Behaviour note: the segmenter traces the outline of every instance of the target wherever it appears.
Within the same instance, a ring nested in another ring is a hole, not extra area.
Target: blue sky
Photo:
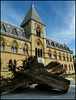
[[[22,22],[30,7],[30,4],[33,3],[34,5],[34,7],[40,16],[42,20],[46,26],[45,30],[46,32],[46,37],[59,42],[64,44],[65,43],[70,49],[71,50],[74,52],[73,55],[75,55],[75,5],[75,1],[1,1],[1,20],[8,22],[15,25],[20,26],[20,25]]]

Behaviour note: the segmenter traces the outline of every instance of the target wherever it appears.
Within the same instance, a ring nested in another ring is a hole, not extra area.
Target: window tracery
[[[28,46],[25,44],[23,48],[23,55],[28,55]]]
[[[42,57],[42,49],[36,48],[35,49],[35,56],[38,57]]]
[[[11,53],[17,53],[17,43],[15,42],[13,42],[11,48]]]

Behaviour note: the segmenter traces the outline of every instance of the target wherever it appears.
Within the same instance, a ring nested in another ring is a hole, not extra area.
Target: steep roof
[[[0,25],[1,29],[1,34],[4,35],[14,38],[22,40],[29,42],[30,42],[28,34],[25,29],[11,24],[3,21],[1,21],[1,27]]]
[[[20,26],[21,26],[21,27],[25,25],[25,23],[31,19],[32,19],[44,25],[43,21],[42,20],[35,9],[34,10],[34,5],[32,3],[28,12]]]
[[[64,51],[65,52],[73,54],[71,53],[73,53],[66,45],[53,40],[46,38],[46,45],[48,48],[52,48],[58,50]]]

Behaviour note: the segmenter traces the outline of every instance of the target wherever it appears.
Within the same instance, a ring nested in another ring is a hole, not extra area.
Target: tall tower
[[[45,26],[43,22],[38,14],[35,9],[33,3],[32,5],[31,3],[30,8],[22,23],[21,22],[21,27],[23,27],[27,32],[29,36],[30,34],[30,38],[31,44],[30,43],[31,50],[30,48],[31,54],[32,55],[40,57],[45,57],[45,54],[46,50],[45,52],[46,45],[46,41],[45,37],[46,39],[45,34]]]

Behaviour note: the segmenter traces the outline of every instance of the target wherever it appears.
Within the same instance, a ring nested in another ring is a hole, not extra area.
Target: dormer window
[[[36,30],[36,34],[39,38],[40,36],[40,28],[38,26]]]
[[[51,45],[55,47],[55,46],[54,42],[51,42]]]
[[[47,45],[51,45],[50,44],[49,40],[46,41]]]

